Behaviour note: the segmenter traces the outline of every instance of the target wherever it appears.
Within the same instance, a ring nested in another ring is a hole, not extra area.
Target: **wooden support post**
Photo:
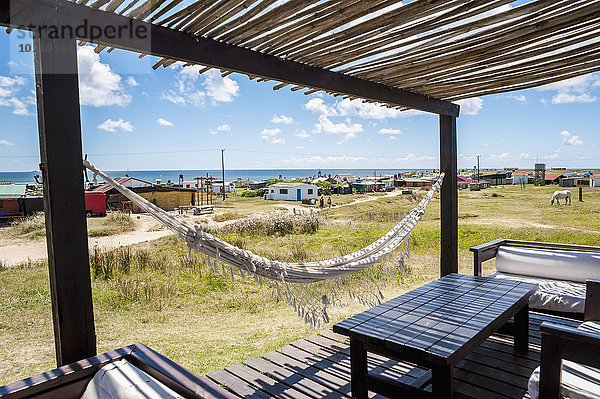
[[[456,118],[452,116],[440,115],[440,170],[446,174],[441,189],[441,249],[440,272],[441,276],[458,272],[458,199],[457,176],[457,153]]]
[[[48,30],[34,33],[35,70],[41,163],[40,167],[43,175],[44,203],[50,284],[57,362],[60,366],[95,355],[96,350],[91,288],[83,178],[81,128],[77,65],[76,40],[69,38],[48,38]]]

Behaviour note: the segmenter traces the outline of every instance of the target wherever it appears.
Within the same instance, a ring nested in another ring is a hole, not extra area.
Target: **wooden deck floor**
[[[330,330],[325,330],[306,339],[302,339],[260,357],[253,357],[242,364],[238,363],[208,374],[208,378],[226,387],[234,393],[245,398],[346,398],[351,396],[349,348],[347,337],[335,333]],[[512,347],[512,338],[501,335],[493,335],[465,359],[456,366],[454,371],[456,398],[528,398],[527,389],[527,382],[532,370],[539,365],[539,348],[540,340],[539,325],[544,321],[551,321],[565,325],[576,326],[580,323],[574,321],[535,314],[530,314],[530,351],[525,355],[514,355]],[[380,356],[369,354],[369,370],[410,384],[428,371],[405,362],[399,362]]]

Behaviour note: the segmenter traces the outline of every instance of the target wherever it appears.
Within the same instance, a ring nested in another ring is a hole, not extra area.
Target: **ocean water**
[[[416,169],[257,169],[255,170],[225,170],[225,180],[230,181],[240,178],[255,181],[277,178],[289,179],[309,177],[316,177],[319,171],[323,175],[350,174],[354,176],[381,175],[392,175],[409,171]],[[157,171],[145,170],[140,171],[132,170],[126,171],[105,171],[111,178],[122,177],[126,175],[150,182],[154,182],[158,179],[162,179],[164,184],[168,181],[177,182],[180,174],[183,174],[185,180],[192,180],[196,177],[206,177],[207,175],[220,179],[222,175],[221,170],[155,170]],[[0,182],[23,183],[30,183],[35,182],[34,175],[41,175],[40,171],[32,171],[30,172],[0,172]],[[88,172],[89,179],[92,180],[92,174]]]

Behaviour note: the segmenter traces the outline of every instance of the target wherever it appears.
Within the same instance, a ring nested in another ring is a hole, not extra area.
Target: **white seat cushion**
[[[566,360],[564,360],[562,365],[561,388],[561,397],[571,399],[600,399],[600,370],[596,368],[583,365]],[[534,370],[529,380],[528,385],[529,393],[532,399],[539,399],[539,391],[540,369],[539,367]],[[577,328],[585,331],[598,333],[600,338],[600,322],[596,321],[589,321],[582,324]]]
[[[592,278],[600,279],[600,253],[577,251],[568,251],[507,246],[500,246],[497,252],[495,264],[497,272],[512,274],[523,275],[558,280],[567,280],[581,283],[585,283],[587,279]]]
[[[123,359],[111,363],[103,367],[96,373],[94,377],[88,384],[80,399],[154,399],[170,398],[183,399],[183,397],[130,363]]]
[[[579,313],[583,313],[585,307],[586,287],[585,283],[570,281],[557,280],[496,272],[491,277],[508,279],[538,284],[538,289],[531,295],[529,302],[530,309],[539,309],[563,312]]]

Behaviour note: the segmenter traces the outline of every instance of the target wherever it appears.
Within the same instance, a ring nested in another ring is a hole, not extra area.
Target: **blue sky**
[[[381,107],[316,94],[307,95],[284,88],[274,92],[274,82],[258,83],[236,73],[224,78],[215,70],[199,75],[196,69],[177,66],[152,71],[151,66],[155,61],[147,57],[141,60],[134,54],[118,50],[98,55],[88,45],[79,49],[81,113],[84,151],[96,165],[107,170],[180,169],[218,169],[220,165],[220,147],[225,149],[227,167],[231,169],[322,168],[438,168],[438,116],[414,112],[397,112]],[[469,168],[476,164],[475,155],[481,154],[481,168],[511,167],[532,168],[537,158],[549,166],[565,166],[571,168],[600,168],[600,72],[541,88],[466,100],[462,104],[462,113],[458,121],[459,168]],[[26,171],[38,169],[39,157],[32,54],[17,52],[18,43],[27,43],[28,39],[18,39],[14,32],[0,35],[0,141],[0,171]]]

